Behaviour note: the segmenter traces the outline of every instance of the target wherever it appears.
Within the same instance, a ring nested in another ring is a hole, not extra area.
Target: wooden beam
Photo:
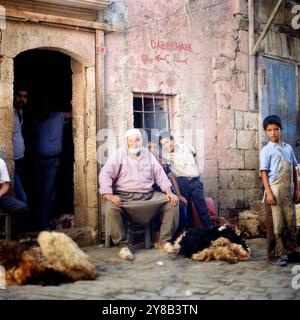
[[[251,51],[254,45],[255,39],[255,32],[254,11],[254,0],[248,0],[248,10],[249,30],[248,28],[249,34],[249,94],[250,110],[254,111],[255,109],[256,111],[256,57],[255,55],[251,55]]]
[[[52,3],[58,6],[62,5],[65,6],[81,8],[87,9],[98,10],[102,10],[108,7],[110,1],[106,0],[63,0],[65,1],[57,0],[37,0],[33,2]]]
[[[259,49],[261,44],[269,30],[270,27],[276,16],[279,11],[279,9],[284,0],[279,0],[277,3],[277,4],[273,10],[271,15],[262,33],[256,43],[251,52],[251,55],[255,55]]]
[[[54,25],[84,28],[88,29],[101,30],[108,32],[121,32],[125,31],[122,28],[104,23],[83,20],[65,17],[36,13],[7,8],[6,11],[6,19],[18,19],[37,23],[42,22],[49,23]]]

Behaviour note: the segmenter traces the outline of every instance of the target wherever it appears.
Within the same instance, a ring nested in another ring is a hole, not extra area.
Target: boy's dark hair
[[[160,132],[159,137],[159,145],[161,145],[161,140],[163,139],[167,139],[174,140],[174,138],[171,134],[171,133],[167,131],[162,131],[164,132]]]
[[[282,129],[282,125],[281,118],[279,116],[275,115],[271,115],[267,117],[263,120],[263,127],[265,131],[268,125],[276,125],[281,129]]]

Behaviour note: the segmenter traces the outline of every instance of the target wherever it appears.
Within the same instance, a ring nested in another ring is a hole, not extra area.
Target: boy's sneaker
[[[287,261],[282,259],[283,258],[277,257],[279,258],[273,258],[275,259],[271,260],[271,264],[276,266],[280,266],[284,267],[282,266],[287,266]]]
[[[293,263],[299,263],[300,261],[300,254],[298,252],[295,252],[291,253],[287,255],[288,257],[288,262]]]

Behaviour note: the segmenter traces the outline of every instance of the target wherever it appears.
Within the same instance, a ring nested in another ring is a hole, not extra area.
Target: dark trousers
[[[27,204],[11,196],[3,196],[1,197],[0,198],[0,209],[8,213],[14,217],[12,232],[13,236],[14,237],[17,233],[22,232],[26,232],[28,227],[28,213],[29,213]]]
[[[204,228],[208,229],[212,226],[210,218],[208,214],[209,210],[207,206],[205,201],[203,184],[199,177],[190,178],[184,177],[178,177],[177,180],[180,189],[181,195],[187,199],[189,203],[193,202],[198,212],[200,220]],[[188,209],[188,221],[191,227],[195,226],[193,224],[192,211]]]
[[[23,202],[11,196],[3,196],[1,197],[0,198],[0,209],[14,216],[18,216],[25,215],[28,213],[28,209],[27,205]]]
[[[52,158],[48,159],[36,158],[34,161],[34,191],[32,204],[35,217],[37,221],[37,226],[40,230],[44,230],[50,228],[50,222],[54,217],[55,204],[56,196],[56,182],[59,165],[59,158]]]
[[[14,180],[14,184],[16,196],[17,199],[25,203],[27,203],[27,196],[25,192],[24,185],[24,158],[22,158],[14,161],[15,165]]]
[[[174,236],[173,235],[173,240],[176,240],[179,235],[183,232],[187,225],[187,214],[188,206],[187,208],[183,202],[180,202],[179,205],[179,221],[177,229]]]

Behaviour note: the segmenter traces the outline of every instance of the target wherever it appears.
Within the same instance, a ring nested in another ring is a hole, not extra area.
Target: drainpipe
[[[101,49],[105,48],[104,31],[97,29],[95,33],[95,81],[96,111],[96,134],[100,130],[104,128],[104,92],[105,88],[104,71],[104,53]],[[100,171],[100,164],[97,160],[97,211],[98,233],[98,242],[102,241],[101,240],[102,223],[101,212],[101,200],[98,192],[99,188],[99,183],[98,179]],[[100,147],[100,142],[96,140],[96,151]],[[101,12],[98,12],[97,19],[99,22],[101,18]]]
[[[254,112],[257,108],[256,107],[256,54],[253,55],[252,52],[254,45],[255,40],[254,7],[254,0],[248,0],[248,13],[249,27],[248,31],[249,35],[249,94],[250,110]]]

